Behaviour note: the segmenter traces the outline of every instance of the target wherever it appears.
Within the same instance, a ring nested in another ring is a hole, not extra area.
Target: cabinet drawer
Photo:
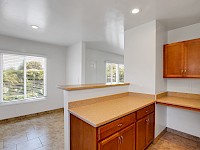
[[[155,111],[155,104],[151,104],[153,105],[150,105],[144,108],[139,110],[135,113],[137,113],[137,120],[138,120],[153,112]]]
[[[134,113],[131,114],[126,116],[118,119],[112,122],[102,126],[98,128],[98,141],[102,140],[118,131],[130,125],[135,122],[136,122],[136,114]]]

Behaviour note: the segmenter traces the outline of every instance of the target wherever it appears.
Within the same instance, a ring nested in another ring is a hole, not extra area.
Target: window
[[[106,63],[106,83],[124,83],[124,65],[122,64],[110,63]]]
[[[21,100],[38,98],[46,96],[46,58],[33,56],[18,55],[14,54],[9,54],[1,53],[0,56],[1,57],[0,68],[1,77],[0,84],[3,90],[0,91],[1,96],[0,97],[0,102],[8,102],[16,100]]]

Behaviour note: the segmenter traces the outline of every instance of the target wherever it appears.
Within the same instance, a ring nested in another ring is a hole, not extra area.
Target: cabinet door
[[[126,128],[120,132],[121,143],[120,146],[120,150],[135,150],[135,124],[132,125]]]
[[[120,138],[119,133],[117,133],[113,135],[98,143],[98,150],[119,150],[119,144],[121,143],[121,139]]]
[[[146,140],[147,126],[146,128],[147,124],[146,121],[148,120],[148,116],[146,117],[145,117],[141,119],[138,121],[137,120],[136,127],[136,150],[144,150],[144,149],[146,146]]]
[[[148,115],[147,124],[147,130],[146,141],[146,145],[149,145],[154,139],[154,134],[155,128],[154,130],[155,122],[155,113],[152,113]]]
[[[184,69],[185,77],[193,77],[195,78],[200,77],[200,39],[195,39],[197,40],[193,40],[185,42],[185,54],[186,56],[185,60],[186,64]]]
[[[173,44],[165,45],[164,50],[164,77],[183,77],[184,60],[184,50],[183,43],[175,43]]]

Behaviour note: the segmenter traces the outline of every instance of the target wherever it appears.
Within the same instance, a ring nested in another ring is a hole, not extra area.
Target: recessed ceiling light
[[[140,9],[139,8],[135,8],[131,10],[132,15],[133,14],[136,14],[140,12]]]
[[[31,25],[32,28],[35,29],[39,29],[39,27],[35,25]]]

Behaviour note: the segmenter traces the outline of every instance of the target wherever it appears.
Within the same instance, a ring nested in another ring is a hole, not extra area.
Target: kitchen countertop
[[[69,109],[69,112],[79,118],[86,122],[94,127],[98,127],[105,124],[122,117],[136,111],[149,105],[155,103],[155,99],[139,96],[126,96],[120,98],[109,100],[101,102],[97,102],[97,103],[84,106],[77,107]]]
[[[69,91],[82,90],[87,89],[102,88],[110,87],[119,86],[123,86],[130,85],[130,83],[126,83],[112,84],[98,83],[100,84],[86,84],[72,85],[61,85],[57,87],[63,90]]]
[[[182,108],[180,107],[187,109],[193,110],[200,111],[200,99],[190,98],[179,97],[169,96],[165,96],[167,97],[163,97],[156,100],[158,101],[156,101],[158,104],[162,104],[177,107],[175,106]]]

